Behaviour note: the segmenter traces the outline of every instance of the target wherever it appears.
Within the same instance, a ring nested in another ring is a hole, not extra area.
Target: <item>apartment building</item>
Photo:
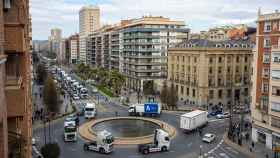
[[[169,85],[173,84],[176,88],[178,92],[179,99],[189,104],[200,106],[207,108],[211,107],[214,105],[226,106],[231,105],[249,105],[250,101],[250,80],[252,65],[251,66],[252,56],[252,46],[249,39],[245,40],[241,39],[237,40],[213,41],[205,39],[191,39],[176,46],[168,49],[168,81]]]
[[[66,39],[66,46],[65,44],[66,50],[66,59],[68,63],[75,64],[78,62],[79,58],[79,34],[76,34],[72,35]]]
[[[136,19],[134,19],[128,24],[123,27],[121,31],[123,35],[122,34],[123,48],[122,54],[123,60],[123,72],[127,77],[127,81],[126,86],[133,89],[143,91],[143,87],[146,85],[152,85],[155,89],[159,90],[160,85],[162,84],[162,80],[167,77],[167,49],[172,46],[183,41],[188,39],[189,33],[189,29],[185,27],[185,23],[182,21],[173,21],[168,18],[160,17],[154,17],[149,16]]]
[[[100,8],[96,6],[90,6],[92,5],[82,7],[79,13],[79,37],[80,35],[79,41],[80,39],[79,44],[80,47],[79,52],[79,58],[81,62],[86,63],[87,59],[86,47],[88,35],[92,33],[96,30],[100,28]]]
[[[0,158],[14,157],[31,158],[31,153],[32,147],[31,143],[32,133],[32,124],[31,119],[32,115],[31,94],[31,81],[30,64],[31,60],[30,55],[30,39],[29,35],[31,30],[29,14],[29,0],[6,0],[4,1],[0,1],[0,6],[3,7],[0,12],[0,47],[3,49],[0,49],[0,99],[1,103],[0,108]]]
[[[52,29],[51,30],[51,34],[48,39],[48,44],[49,50],[51,53],[55,53],[58,57],[60,53],[60,46],[62,38],[62,30],[58,28],[54,28]]]
[[[252,107],[251,105],[253,127],[252,130],[252,141],[263,143],[267,148],[279,150],[280,144],[280,59],[280,14],[277,10],[275,13],[263,14],[259,11],[257,23],[257,37],[256,41],[257,43],[255,51],[254,61],[254,65],[252,97]]]

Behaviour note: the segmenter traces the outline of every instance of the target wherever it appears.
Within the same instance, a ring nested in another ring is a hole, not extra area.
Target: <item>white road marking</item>
[[[234,158],[235,156],[230,153],[222,147],[219,148],[230,156],[230,157]]]

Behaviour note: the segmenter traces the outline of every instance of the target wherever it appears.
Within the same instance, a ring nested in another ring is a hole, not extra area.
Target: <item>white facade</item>
[[[78,47],[78,41],[76,40],[71,40],[70,43],[70,55],[71,53],[70,58],[70,63],[75,63],[73,62],[77,61],[78,57],[78,50],[79,52]]]
[[[80,57],[79,58],[81,62],[86,63],[86,40],[87,36],[95,30],[99,29],[100,27],[100,11],[99,7],[93,6],[84,6],[86,7],[82,7],[79,13],[79,30],[80,40],[79,44],[80,48],[80,54],[79,52]]]

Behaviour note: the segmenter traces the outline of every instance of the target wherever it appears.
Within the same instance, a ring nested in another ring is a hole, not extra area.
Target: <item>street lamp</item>
[[[204,146],[200,145],[200,158],[201,158],[202,154],[202,147]]]

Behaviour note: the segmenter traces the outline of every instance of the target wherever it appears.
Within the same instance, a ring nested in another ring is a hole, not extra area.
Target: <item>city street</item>
[[[198,133],[186,134],[182,132],[179,128],[179,113],[173,112],[167,112],[163,113],[159,119],[168,123],[172,125],[177,129],[177,133],[176,137],[172,141],[170,151],[166,153],[154,153],[146,156],[138,153],[136,146],[132,145],[116,145],[113,153],[109,155],[103,155],[98,153],[85,151],[83,149],[83,143],[86,141],[79,137],[77,142],[71,143],[65,143],[63,139],[63,119],[58,120],[51,124],[51,141],[58,142],[61,147],[61,153],[62,157],[72,158],[81,157],[85,158],[96,157],[127,157],[131,158],[140,157],[150,157],[151,155],[154,157],[167,157],[165,158],[174,157],[182,157],[195,158],[204,155],[205,157],[224,158],[226,157],[231,158],[239,158],[246,157],[225,144],[222,139],[225,129],[227,125],[227,120],[211,120],[207,126],[203,129],[203,133],[209,132],[216,134],[217,138],[213,143],[209,144],[203,143]],[[97,94],[93,96],[88,100],[82,100],[74,101],[74,105],[78,105],[82,102],[92,101],[92,100],[97,98],[97,95],[99,95],[99,102],[102,104],[97,106],[98,113],[97,118],[102,118],[114,116],[117,112],[119,116],[127,116],[127,108],[119,105],[113,102],[106,102],[106,99],[101,94]],[[44,131],[42,127],[38,129],[34,130],[34,136],[38,142],[38,146],[43,145],[44,141]],[[86,121],[80,116],[80,122],[82,123]],[[49,140],[47,131],[47,142]]]

